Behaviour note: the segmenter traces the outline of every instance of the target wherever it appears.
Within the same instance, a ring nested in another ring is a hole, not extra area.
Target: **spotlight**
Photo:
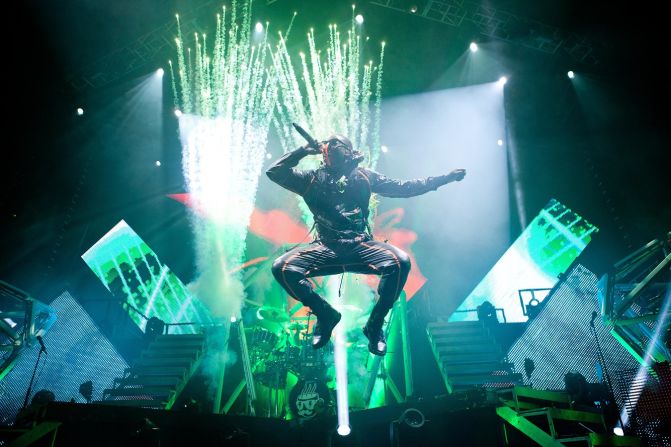
[[[258,33],[262,33],[264,29],[264,27],[262,23],[261,22],[257,22],[255,26],[255,31]]]
[[[573,79],[575,77],[575,73],[572,71],[568,71],[567,76],[571,79]]]
[[[337,433],[341,436],[347,436],[351,433],[351,429],[349,425],[339,425],[337,428]]]
[[[401,425],[399,424],[404,423],[412,428],[421,428],[425,424],[426,420],[424,414],[420,410],[413,408],[407,408],[400,416],[400,417],[392,422],[392,424]]]
[[[471,42],[469,48],[472,53],[477,52],[478,48],[478,46],[475,42]]]
[[[412,5],[410,8],[410,12],[414,14],[416,13],[418,9],[416,5]]]
[[[499,78],[498,83],[498,84],[502,86],[506,84],[508,79],[504,76],[503,76]]]
[[[161,166],[161,162],[160,160],[156,160],[155,162],[155,166],[159,167]]]
[[[502,139],[498,139],[497,141],[497,145],[499,146],[503,146],[503,141]]]
[[[150,317],[147,321],[145,328],[145,337],[150,340],[153,340],[157,336],[166,333],[166,325],[163,321],[156,317]]]
[[[83,116],[84,112],[83,108],[77,108],[77,115],[81,116],[82,114]]]
[[[179,109],[175,109],[174,113],[177,118],[178,116],[178,118],[182,116],[182,113]]]
[[[357,14],[355,17],[355,20],[357,24],[363,24],[364,20],[364,18],[361,14]]]
[[[524,367],[525,373],[527,380],[529,380],[531,376],[531,375],[535,369],[535,364],[533,360],[529,358],[525,358],[524,361]]]
[[[42,389],[34,394],[31,400],[31,405],[36,406],[43,406],[51,402],[55,401],[55,395],[53,391],[46,389]]]
[[[614,426],[613,433],[617,436],[624,436],[624,432],[622,428],[618,426],[616,426],[615,428]]]
[[[164,74],[164,70],[163,68],[159,68],[158,70],[157,68],[156,74],[160,77],[162,77]]]
[[[476,307],[478,321],[480,321],[487,325],[496,325],[499,323],[496,309],[492,303],[488,301],[484,301],[482,304]]]
[[[79,388],[79,393],[86,399],[87,403],[90,403],[92,399],[93,389],[93,382],[89,380],[89,381],[82,383]]]
[[[235,316],[231,316],[230,319],[231,322],[234,323],[238,320],[237,319]]]
[[[380,148],[381,152],[386,153],[387,153],[389,149],[386,145],[382,145]]]

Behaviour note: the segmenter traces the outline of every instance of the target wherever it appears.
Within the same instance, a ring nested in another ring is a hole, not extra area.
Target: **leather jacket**
[[[372,170],[356,166],[352,168],[348,174],[341,175],[335,174],[323,167],[317,169],[300,171],[295,169],[300,160],[309,154],[308,150],[302,147],[283,155],[265,172],[272,181],[302,197],[313,215],[319,241],[347,241],[372,239],[368,227],[369,203],[372,192],[387,197],[412,197],[434,190],[448,182],[447,175],[404,181],[390,179]]]

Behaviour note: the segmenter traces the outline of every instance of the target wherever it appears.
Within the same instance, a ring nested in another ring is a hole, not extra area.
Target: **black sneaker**
[[[341,314],[336,310],[332,308],[328,308],[321,317],[317,316],[317,321],[315,325],[312,337],[312,347],[316,349],[323,347],[329,342],[333,328],[338,324],[341,318]]]
[[[363,334],[367,337],[369,341],[368,346],[369,351],[373,354],[379,356],[384,356],[387,351],[387,345],[386,341],[382,327],[372,327],[372,325],[366,324],[363,329]]]

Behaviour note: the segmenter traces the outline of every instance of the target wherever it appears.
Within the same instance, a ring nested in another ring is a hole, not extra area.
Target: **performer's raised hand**
[[[304,149],[305,149],[308,154],[311,155],[317,155],[322,153],[323,151],[323,147],[322,149],[323,144],[319,144],[321,145],[317,147],[315,147],[311,145],[305,145],[300,147]]]
[[[452,171],[447,175],[447,180],[448,182],[459,181],[463,180],[466,174],[466,170],[464,169],[456,169]]]

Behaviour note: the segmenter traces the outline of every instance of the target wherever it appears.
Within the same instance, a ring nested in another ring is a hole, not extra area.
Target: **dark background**
[[[157,30],[174,24],[174,12],[208,29],[221,2],[144,0],[43,2],[30,0],[6,5],[5,22],[14,24],[15,31],[6,33],[5,61],[6,134],[0,192],[0,277],[47,302],[66,287],[83,300],[104,293],[79,256],[123,217],[186,283],[193,276],[193,253],[187,215],[182,205],[164,198],[165,194],[183,191],[180,150],[168,81],[164,83],[163,132],[159,143],[146,141],[141,120],[130,111],[125,96],[139,77],[149,75],[174,55],[170,42],[146,41]],[[601,229],[579,260],[599,276],[624,255],[671,229],[671,208],[668,197],[667,131],[662,122],[668,78],[662,66],[667,53],[663,13],[652,3],[556,1],[493,1],[480,4],[515,18],[504,37],[484,35],[472,19],[453,26],[365,2],[356,5],[365,18],[366,34],[387,42],[384,98],[460,86],[460,81],[445,74],[473,39],[497,53],[500,65],[511,76],[504,95],[509,135],[517,145],[526,214],[531,219],[551,196],[560,199]],[[352,15],[350,2],[277,0],[270,3],[256,1],[254,16],[284,29],[297,9],[296,34],[312,26],[324,29],[329,22],[346,23]],[[533,43],[549,34],[554,39],[579,39],[588,52],[568,52],[565,45],[554,53],[538,50]],[[575,70],[590,94],[578,98],[565,72]],[[522,230],[511,215],[511,240]],[[415,2],[397,1],[394,5],[407,9]],[[491,74],[471,81],[492,82]],[[74,111],[81,106],[87,111],[81,118]],[[153,166],[153,158],[163,161],[160,170]],[[129,69],[124,65],[129,59],[136,63]],[[427,2],[417,1],[420,11]]]

